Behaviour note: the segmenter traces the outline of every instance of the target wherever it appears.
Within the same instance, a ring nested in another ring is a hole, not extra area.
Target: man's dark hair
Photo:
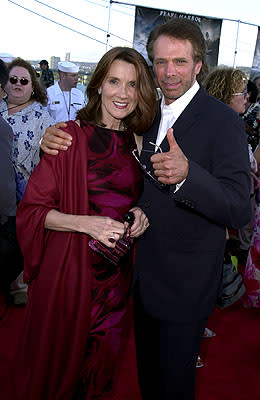
[[[0,59],[0,81],[1,87],[5,87],[8,81],[9,75],[9,71],[5,63]]]
[[[187,40],[191,43],[193,51],[193,59],[195,63],[202,61],[202,67],[200,72],[196,78],[201,82],[209,70],[206,63],[206,49],[205,40],[200,28],[196,23],[192,21],[187,19],[177,18],[173,18],[165,23],[156,27],[149,35],[146,48],[148,56],[152,63],[154,59],[154,52],[153,54],[155,40],[156,41],[159,36],[165,36],[170,37],[181,40]]]
[[[44,59],[45,60],[41,60],[39,64],[40,65],[47,65],[48,67],[48,61]]]

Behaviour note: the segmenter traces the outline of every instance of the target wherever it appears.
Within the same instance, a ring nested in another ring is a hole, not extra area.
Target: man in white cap
[[[78,80],[78,73],[79,67],[73,63],[66,61],[58,62],[59,81],[55,82],[55,84],[47,89],[48,99],[48,103],[47,107],[50,114],[54,119],[57,122],[70,120],[74,120],[76,118],[76,114],[78,110],[85,106],[85,101],[84,94],[80,90],[76,88]]]

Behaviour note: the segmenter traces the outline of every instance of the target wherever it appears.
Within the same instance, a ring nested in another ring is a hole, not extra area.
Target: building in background
[[[58,62],[60,62],[60,57],[57,57],[53,56],[51,57],[50,58],[50,68],[55,70],[55,68],[56,70],[58,66]]]
[[[65,55],[65,61],[70,61],[70,52],[67,52]]]

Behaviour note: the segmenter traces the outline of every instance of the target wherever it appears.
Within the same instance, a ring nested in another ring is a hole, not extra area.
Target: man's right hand
[[[42,138],[41,145],[41,150],[46,153],[52,155],[57,155],[60,149],[61,150],[65,150],[65,152],[72,143],[72,137],[67,133],[62,130],[62,128],[66,128],[67,124],[63,122],[59,122],[54,125],[47,128]]]

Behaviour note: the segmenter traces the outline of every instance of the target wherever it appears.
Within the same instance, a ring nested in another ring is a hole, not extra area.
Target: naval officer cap
[[[67,61],[60,61],[62,62],[58,62],[58,70],[62,72],[74,73],[78,73],[79,69],[79,67],[75,64],[71,62]]]

